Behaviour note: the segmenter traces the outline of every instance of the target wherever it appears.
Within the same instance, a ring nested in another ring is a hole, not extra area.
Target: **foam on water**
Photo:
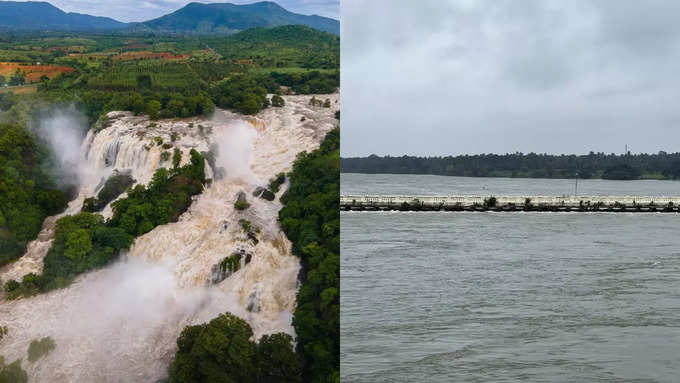
[[[333,116],[339,107],[337,94],[331,96],[333,108],[308,107],[308,96],[286,96],[286,107],[270,108],[253,117],[244,117],[220,109],[212,120],[197,119],[150,121],[144,117],[118,112],[109,114],[111,125],[97,132],[91,131],[83,142],[82,153],[86,165],[79,194],[63,215],[78,213],[85,198],[95,195],[108,175],[115,170],[129,173],[139,183],[148,183],[157,167],[171,165],[161,161],[162,147],[151,144],[157,136],[181,150],[186,164],[191,149],[206,152],[215,147],[238,148],[238,154],[216,159],[216,164],[226,169],[226,176],[217,178],[194,201],[178,222],[160,226],[137,239],[128,253],[112,266],[83,275],[67,288],[17,301],[0,300],[0,324],[8,326],[9,334],[0,344],[0,352],[9,362],[22,357],[31,381],[69,382],[74,381],[118,382],[123,381],[153,381],[162,377],[175,350],[175,340],[184,326],[207,321],[220,313],[229,311],[245,319],[252,326],[256,339],[264,334],[284,331],[293,334],[291,322],[297,289],[298,259],[291,254],[291,245],[276,222],[281,203],[252,197],[252,191],[280,172],[290,170],[298,152],[313,150],[337,123]],[[23,258],[0,271],[1,280],[20,279],[25,273],[42,271],[42,260],[50,246],[56,217],[49,217],[37,241],[31,243]],[[210,283],[212,268],[235,251],[252,254],[252,261],[216,285]],[[26,351],[31,340],[49,335],[56,341],[56,350],[34,363],[26,363]],[[237,222],[245,218],[261,229],[257,242],[250,240]],[[251,207],[242,212],[234,209],[236,194],[245,191]],[[206,165],[207,178],[213,177],[213,169]],[[110,205],[103,210],[103,215],[111,217]]]

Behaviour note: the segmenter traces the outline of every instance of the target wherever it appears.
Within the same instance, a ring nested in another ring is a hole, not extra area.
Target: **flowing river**
[[[391,212],[341,212],[341,369],[343,382],[443,382],[466,381],[493,382],[568,382],[593,381],[616,382],[676,382],[680,373],[680,261],[680,214],[646,213],[519,213]],[[503,179],[426,176],[342,174],[342,194],[461,194],[494,195],[509,194],[559,195],[574,193],[574,180]],[[680,195],[680,183],[668,181],[617,181],[579,180],[579,194]]]
[[[80,211],[84,198],[95,195],[108,175],[115,170],[130,173],[138,183],[147,184],[158,166],[172,166],[160,156],[166,149],[155,143],[157,137],[181,151],[186,164],[191,149],[217,153],[214,165],[206,164],[206,174],[214,180],[194,201],[178,222],[160,226],[137,239],[128,253],[110,267],[82,275],[69,287],[33,297],[11,301],[0,296],[0,325],[8,326],[8,334],[0,343],[0,353],[8,363],[21,358],[32,382],[153,382],[164,377],[166,368],[176,349],[176,338],[185,326],[208,321],[219,314],[228,311],[245,319],[253,329],[255,336],[283,331],[293,334],[291,320],[296,301],[299,260],[291,254],[291,245],[276,222],[281,205],[278,198],[271,202],[253,196],[252,192],[280,172],[289,171],[298,153],[316,149],[328,131],[338,124],[333,114],[339,107],[339,94],[323,96],[332,100],[332,108],[309,107],[310,96],[285,96],[286,107],[266,109],[253,118],[218,110],[214,118],[150,121],[146,117],[116,112],[109,114],[110,123],[101,130],[89,132],[83,143],[80,193],[64,214],[74,214]],[[42,260],[50,246],[56,216],[45,221],[40,237],[31,243],[22,259],[0,270],[0,280],[19,279],[26,273],[42,271]],[[250,262],[232,275],[216,277],[214,265],[235,252],[249,255]],[[54,338],[56,349],[32,364],[25,359],[30,341],[47,336]],[[245,218],[261,229],[256,241],[246,235],[238,222]],[[251,206],[243,213],[233,209],[237,194],[244,191]],[[111,216],[111,209],[108,205],[101,214]]]

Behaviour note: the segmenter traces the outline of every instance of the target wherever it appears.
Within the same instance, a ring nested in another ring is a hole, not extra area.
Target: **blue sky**
[[[124,22],[143,21],[159,17],[176,10],[192,1],[182,0],[90,0],[86,1],[78,0],[47,0],[52,4],[67,12],[73,12],[84,13],[99,16],[107,16]],[[314,14],[339,19],[339,0],[274,0],[280,5],[292,12],[310,15]],[[210,0],[193,0],[197,2],[207,3],[226,2],[244,4],[257,2],[253,0],[232,0],[228,1]]]

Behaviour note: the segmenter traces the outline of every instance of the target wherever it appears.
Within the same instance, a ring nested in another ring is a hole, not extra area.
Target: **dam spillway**
[[[340,200],[340,209],[346,211],[501,211],[505,212],[520,211],[576,212],[583,211],[624,212],[680,212],[680,196],[529,196],[485,196],[473,195],[429,196],[366,195],[341,195]]]

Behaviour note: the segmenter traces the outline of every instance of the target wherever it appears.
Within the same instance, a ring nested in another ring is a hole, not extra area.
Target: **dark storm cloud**
[[[535,1],[342,0],[342,90],[343,96],[342,155],[394,154],[440,155],[465,153],[514,152],[586,153],[590,151],[622,152],[626,143],[636,152],[680,151],[680,82],[677,65],[680,54],[680,25],[675,18],[680,11],[680,1]]]
[[[91,0],[86,1],[78,0],[50,0],[52,4],[67,12],[74,12],[111,17],[123,22],[144,21],[162,16],[178,9],[193,1],[181,0]],[[339,15],[339,0],[273,0],[290,11],[303,14],[316,14],[337,19]],[[232,0],[228,1],[210,0],[192,0],[196,2],[207,3],[228,2],[238,4],[243,4],[257,2],[253,0]]]

